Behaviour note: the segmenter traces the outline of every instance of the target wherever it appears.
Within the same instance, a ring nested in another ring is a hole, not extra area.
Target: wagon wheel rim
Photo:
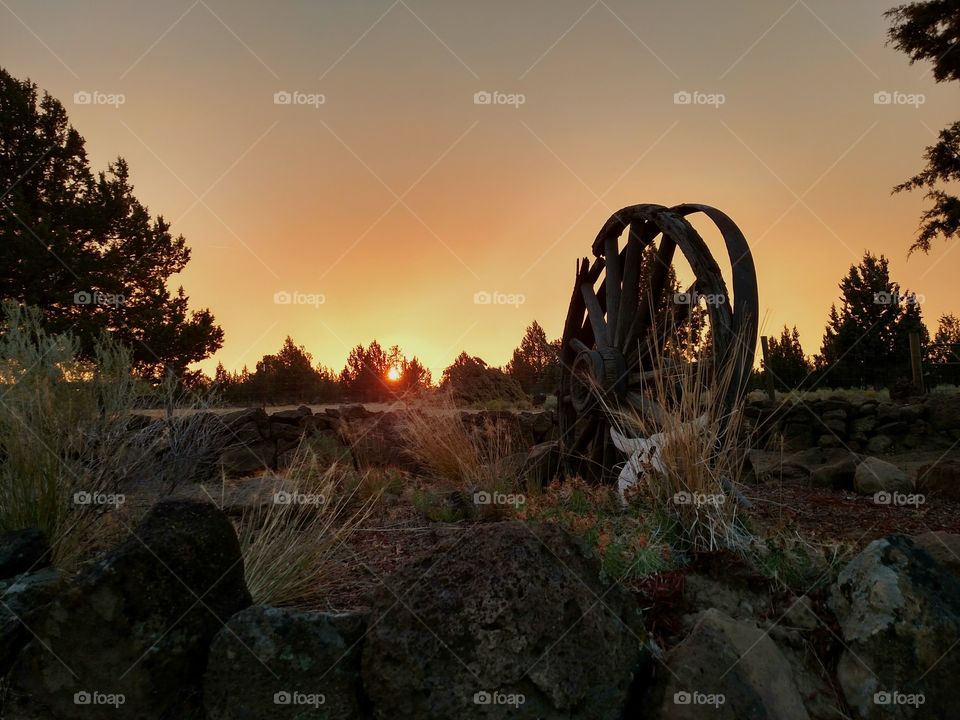
[[[619,459],[610,439],[611,413],[627,406],[656,420],[664,410],[642,392],[644,383],[653,380],[656,372],[652,354],[664,346],[663,341],[686,323],[693,304],[668,308],[665,293],[678,248],[697,278],[687,293],[713,297],[706,309],[712,333],[712,356],[720,361],[733,356],[738,364],[726,402],[730,403],[743,392],[752,367],[757,328],[757,294],[755,270],[745,238],[730,218],[715,208],[703,205],[682,205],[672,208],[656,205],[635,205],[618,211],[605,223],[593,245],[594,261],[584,258],[579,262],[561,345],[561,382],[559,412],[561,443],[572,471],[590,479],[610,478]],[[722,273],[706,244],[685,216],[701,212],[716,224],[722,235],[730,258],[736,305],[732,305]],[[653,252],[643,277],[643,252]],[[626,240],[621,250],[620,239],[626,230]]]

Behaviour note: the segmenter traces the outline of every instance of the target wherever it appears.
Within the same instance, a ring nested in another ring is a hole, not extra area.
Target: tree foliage
[[[560,340],[548,341],[545,331],[535,319],[526,330],[520,344],[514,351],[505,368],[506,373],[513,377],[527,393],[543,392],[544,393],[555,393],[559,385],[559,364]]]
[[[95,176],[89,166],[83,138],[70,124],[62,104],[29,81],[19,81],[0,68],[0,186],[4,193],[0,202],[0,297],[42,308],[46,328],[53,333],[69,330],[79,339],[81,356],[91,358],[97,338],[104,329],[132,349],[134,368],[145,377],[158,378],[170,370],[183,377],[189,365],[205,358],[221,346],[224,334],[208,310],[188,311],[188,298],[181,287],[172,292],[166,285],[172,276],[182,271],[191,257],[183,236],[172,236],[169,223],[159,216],[154,219],[134,195],[127,163],[121,157]]]
[[[892,44],[910,57],[911,64],[920,61],[930,61],[936,82],[960,81],[960,2],[956,0],[924,0],[896,6],[886,13],[892,24],[887,36]],[[929,252],[932,242],[939,237],[946,239],[955,238],[960,230],[960,198],[943,189],[943,185],[960,180],[960,122],[955,122],[940,132],[937,143],[926,148],[924,155],[927,164],[921,172],[894,188],[894,193],[922,188],[933,205],[922,214],[918,236],[909,250]]]
[[[883,386],[910,374],[909,337],[911,332],[919,332],[922,345],[927,343],[930,335],[923,324],[919,300],[915,294],[901,291],[899,284],[890,280],[888,260],[882,255],[878,257],[867,252],[859,265],[852,266],[839,285],[841,291],[840,306],[832,305],[820,355],[815,359],[823,382],[835,387]]]
[[[768,354],[769,364],[762,362],[763,369],[769,371],[773,377],[775,387],[780,390],[787,391],[799,388],[809,377],[813,369],[812,363],[808,360],[803,351],[800,341],[799,333],[795,325],[791,330],[785,324],[779,338],[771,338],[769,342],[769,350]]]

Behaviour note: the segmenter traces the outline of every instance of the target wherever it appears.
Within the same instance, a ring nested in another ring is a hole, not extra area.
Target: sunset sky
[[[797,324],[806,353],[816,353],[839,279],[866,249],[889,256],[894,280],[924,296],[923,313],[932,332],[941,313],[959,312],[956,245],[939,244],[930,255],[906,256],[925,202],[920,194],[890,196],[891,187],[921,169],[923,149],[958,115],[960,87],[934,84],[927,65],[914,65],[885,42],[887,0],[750,0],[706,1],[542,0],[466,2],[427,0],[310,2],[233,0],[102,1],[0,0],[0,65],[17,77],[31,79],[63,101],[97,171],[120,154],[129,161],[137,196],[187,238],[194,256],[180,277],[195,307],[210,307],[226,333],[224,348],[201,367],[253,365],[290,335],[323,363],[340,370],[351,346],[375,339],[419,356],[436,377],[461,349],[502,365],[533,318],[553,337],[561,333],[577,258],[587,254],[598,229],[612,212],[629,204],[699,202],[718,206],[738,222],[753,247],[759,275],[763,330]],[[680,92],[719,96],[715,105],[674,103]],[[508,294],[515,304],[475,304],[477,292]],[[475,93],[499,93],[514,104],[475,104]],[[894,104],[875,104],[877,92],[901,93]]]

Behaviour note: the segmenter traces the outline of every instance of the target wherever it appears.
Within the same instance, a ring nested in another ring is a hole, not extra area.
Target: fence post
[[[921,354],[921,346],[919,333],[915,332],[909,333],[910,355],[913,385],[922,393],[926,392],[924,381]]]
[[[771,402],[775,402],[775,390],[773,374],[771,372],[769,362],[769,345],[767,336],[761,336],[761,345],[764,368],[764,377],[767,394]]]

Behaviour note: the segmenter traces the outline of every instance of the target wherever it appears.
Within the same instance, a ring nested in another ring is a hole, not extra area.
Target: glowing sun
[[[391,366],[388,370],[386,374],[387,379],[391,382],[396,382],[400,379],[401,375],[400,371],[394,366]]]

